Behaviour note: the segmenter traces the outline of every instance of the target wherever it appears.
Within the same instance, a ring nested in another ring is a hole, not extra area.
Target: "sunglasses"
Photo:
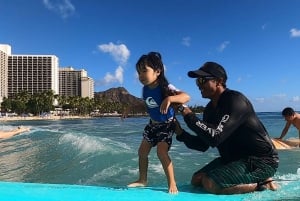
[[[204,85],[207,81],[216,79],[216,77],[206,76],[208,77],[200,77],[196,79],[196,83],[199,88],[200,85]]]

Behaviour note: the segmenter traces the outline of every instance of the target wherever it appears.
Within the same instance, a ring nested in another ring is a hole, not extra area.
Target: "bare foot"
[[[178,192],[177,186],[175,185],[171,185],[169,188],[169,193],[172,194],[177,194]]]
[[[274,181],[272,181],[270,182],[265,185],[267,189],[274,191],[278,190],[279,189],[279,185]]]
[[[260,182],[258,183],[257,190],[260,191],[268,189],[269,190],[276,191],[279,187],[279,185],[273,180],[271,179],[273,178],[269,178],[265,180],[266,181]]]
[[[126,186],[128,187],[145,187],[147,184],[147,182],[137,181],[132,183],[131,183]]]

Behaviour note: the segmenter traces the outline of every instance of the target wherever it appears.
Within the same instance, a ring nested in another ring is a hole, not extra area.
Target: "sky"
[[[161,53],[168,81],[179,89],[189,94],[192,98],[187,105],[206,105],[209,100],[203,99],[193,79],[187,76],[188,71],[197,69],[207,61],[213,61],[219,63],[226,69],[228,76],[227,87],[241,92],[248,97],[257,112],[281,112],[284,107],[292,107],[296,110],[300,111],[300,0],[294,0],[135,0],[0,0],[0,44],[9,44],[12,48],[12,54],[54,55],[59,58],[59,67],[65,67],[70,66],[77,70],[84,69],[95,82],[95,92],[103,91],[116,87],[123,87],[131,94],[137,97],[141,97],[142,86],[137,77],[135,65],[140,56],[151,51],[156,51]]]

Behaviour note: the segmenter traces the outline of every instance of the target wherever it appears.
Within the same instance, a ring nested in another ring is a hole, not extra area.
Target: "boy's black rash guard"
[[[241,159],[246,159],[249,157],[255,157],[262,158],[268,163],[273,166],[278,167],[278,154],[274,147],[272,142],[265,128],[256,115],[250,102],[244,95],[239,92],[227,89],[221,94],[216,107],[213,107],[211,102],[208,103],[203,114],[203,121],[198,118],[195,114],[191,113],[184,116],[184,119],[188,127],[195,132],[197,136],[183,132],[182,135],[177,136],[177,140],[182,141],[186,144],[187,147],[201,151],[205,151],[210,147],[217,147],[223,162],[226,163]]]

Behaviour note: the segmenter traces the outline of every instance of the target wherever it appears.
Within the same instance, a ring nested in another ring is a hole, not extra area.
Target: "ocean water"
[[[137,151],[142,138],[142,132],[144,127],[148,121],[147,117],[123,119],[110,117],[104,118],[69,120],[51,120],[29,121],[0,122],[0,129],[5,130],[21,125],[31,127],[31,131],[5,140],[0,141],[0,181],[8,181],[65,184],[74,184],[104,186],[125,186],[129,183],[136,180],[138,176],[138,160]],[[178,185],[184,185],[189,184],[192,174],[218,155],[216,149],[210,149],[204,153],[188,149],[183,143],[179,143],[175,138],[169,153],[172,159],[174,166],[176,180]],[[280,165],[274,179],[279,181],[300,180],[300,149],[294,149],[292,150],[283,150],[279,151],[280,159]],[[149,158],[148,180],[149,186],[167,186],[167,182],[161,165],[156,155],[156,148],[152,148]],[[278,137],[285,123],[280,113],[257,113],[272,137]],[[295,128],[291,128],[286,138],[294,137],[298,137],[298,132]],[[179,115],[179,121],[184,122]],[[183,122],[182,126],[187,129]]]

